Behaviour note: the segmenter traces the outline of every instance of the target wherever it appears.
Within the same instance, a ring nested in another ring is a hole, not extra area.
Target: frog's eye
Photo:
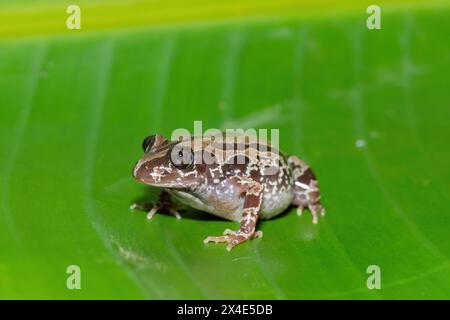
[[[156,139],[155,140],[155,135],[151,135],[151,136],[146,137],[143,142],[142,146],[145,153],[146,153],[151,149],[154,144]]]
[[[181,146],[175,145],[172,149],[171,151],[170,158],[171,163],[177,168],[180,169],[185,169],[189,168],[193,165],[194,161],[194,157],[193,152],[191,148],[186,146]]]

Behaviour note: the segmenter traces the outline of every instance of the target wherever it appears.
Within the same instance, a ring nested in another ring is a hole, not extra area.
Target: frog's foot
[[[152,219],[155,214],[159,211],[167,212],[173,215],[178,219],[181,219],[181,214],[172,207],[172,203],[170,201],[170,195],[162,193],[159,200],[155,201],[151,203],[135,203],[130,206],[130,209],[137,209],[147,211],[147,219]]]
[[[321,216],[325,216],[325,208],[319,203],[314,203],[316,204],[302,205],[298,206],[297,209],[297,215],[300,216],[301,216],[304,208],[307,207],[310,211],[312,215],[312,222],[315,224],[317,224],[319,219],[319,213]]]
[[[223,232],[223,236],[209,236],[203,240],[205,244],[210,242],[219,243],[227,243],[226,249],[229,251],[234,247],[239,244],[248,240],[255,238],[261,238],[263,235],[262,231],[257,231],[250,234],[247,234],[241,231],[235,231],[227,229]]]

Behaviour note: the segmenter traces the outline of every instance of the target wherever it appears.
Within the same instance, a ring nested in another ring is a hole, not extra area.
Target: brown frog
[[[222,236],[209,236],[203,242],[227,242],[227,250],[231,250],[236,245],[253,238],[262,237],[262,231],[256,231],[257,220],[271,218],[281,213],[291,205],[297,206],[298,215],[302,214],[302,209],[307,208],[311,211],[314,223],[318,222],[319,214],[324,215],[325,211],[320,202],[320,194],[318,182],[315,175],[309,166],[296,156],[285,156],[267,141],[262,142],[237,135],[223,134],[220,139],[204,136],[187,137],[174,141],[167,140],[164,136],[158,134],[147,137],[143,143],[144,155],[137,163],[133,171],[133,177],[139,181],[162,189],[160,199],[153,203],[135,204],[131,207],[148,211],[147,217],[151,219],[157,211],[166,211],[181,219],[180,214],[175,209],[172,199],[176,202],[226,219],[240,222],[240,229],[236,231],[226,229]]]

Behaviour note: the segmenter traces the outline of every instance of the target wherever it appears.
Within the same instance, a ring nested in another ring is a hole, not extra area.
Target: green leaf
[[[93,13],[104,13],[98,21],[88,14],[81,31],[64,30],[65,1],[47,1],[30,14],[24,4],[8,4],[0,17],[0,175],[0,298],[136,298],[333,299],[448,298],[450,291],[449,195],[450,169],[449,137],[450,65],[450,11],[447,1],[438,7],[421,3],[382,6],[382,30],[367,30],[365,6],[349,1],[324,5],[293,1],[197,2],[190,12],[182,2],[95,3],[79,2]],[[265,238],[252,240],[228,252],[223,245],[202,243],[205,236],[221,234],[225,228],[238,228],[237,224],[192,211],[181,220],[160,213],[148,222],[144,213],[128,210],[132,201],[156,199],[158,191],[144,186],[131,179],[131,169],[141,154],[141,140],[150,133],[169,135],[176,127],[192,130],[194,120],[203,120],[203,129],[233,127],[279,129],[282,151],[305,158],[318,175],[327,216],[314,226],[308,211],[298,218],[293,208],[277,218],[259,223]],[[78,265],[81,270],[81,290],[66,289],[67,266]],[[379,265],[381,272],[381,290],[369,290],[366,285],[369,265]]]

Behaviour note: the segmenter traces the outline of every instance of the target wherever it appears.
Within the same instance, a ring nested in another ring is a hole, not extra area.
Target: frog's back
[[[205,181],[201,196],[210,203],[216,203],[213,209],[205,210],[226,219],[235,220],[240,220],[244,200],[233,192],[225,193],[233,187],[227,181],[236,177],[249,178],[263,186],[263,196],[260,213],[260,217],[266,219],[273,217],[284,211],[292,201],[292,174],[286,158],[282,153],[267,140],[248,136],[240,133],[224,134],[218,139],[203,138],[201,144],[197,142],[205,153],[214,159],[213,163],[208,165],[206,170],[202,169]]]

